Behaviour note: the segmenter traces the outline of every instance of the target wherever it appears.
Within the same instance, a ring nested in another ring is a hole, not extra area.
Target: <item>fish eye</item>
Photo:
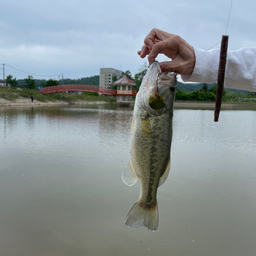
[[[170,91],[173,92],[175,91],[175,87],[173,85],[171,88],[170,86]]]

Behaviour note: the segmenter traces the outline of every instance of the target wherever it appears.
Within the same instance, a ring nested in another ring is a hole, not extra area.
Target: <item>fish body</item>
[[[127,186],[133,186],[139,178],[140,184],[140,196],[138,200],[131,209],[126,218],[125,224],[130,227],[137,227],[144,226],[151,230],[156,230],[158,226],[157,190],[160,185],[164,183],[168,175],[170,167],[170,153],[172,138],[172,129],[173,107],[176,89],[176,74],[170,73],[162,73],[158,62],[154,62],[149,68],[143,80],[136,98],[133,115],[133,119],[131,131],[132,135],[131,140],[131,160],[122,174],[122,180]]]

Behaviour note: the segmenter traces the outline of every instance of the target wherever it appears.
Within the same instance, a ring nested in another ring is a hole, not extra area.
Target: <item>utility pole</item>
[[[6,86],[5,79],[5,64],[1,64],[3,65],[3,85]]]

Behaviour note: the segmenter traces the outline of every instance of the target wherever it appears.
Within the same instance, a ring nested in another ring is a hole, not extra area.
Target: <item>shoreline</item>
[[[175,101],[174,106],[174,108],[179,109],[195,109],[210,110],[214,110],[215,108],[215,102],[194,102],[190,101],[190,102]],[[221,106],[221,110],[256,110],[256,105],[253,101],[253,103],[247,102],[222,102]]]
[[[44,102],[33,99],[33,103],[30,98],[25,98],[19,97],[18,99],[11,101],[7,100],[3,98],[0,98],[0,107],[18,106],[33,106],[31,107],[40,106],[51,106],[70,105],[79,105],[98,104],[96,105],[103,104],[107,104],[110,102],[104,101],[79,101],[69,102],[58,100],[54,101],[48,101]]]
[[[192,109],[196,108],[209,109],[215,109],[215,102],[196,102],[188,101],[190,102],[184,101],[175,101],[174,103],[174,107],[177,108],[188,108],[188,107]],[[221,107],[225,109],[233,109],[234,105],[235,106],[241,105],[241,103],[235,103],[229,102],[231,103],[222,102]]]
[[[109,104],[109,102],[105,101],[81,101],[81,100],[69,102],[65,101],[58,100],[54,101],[48,101],[44,102],[33,99],[35,100],[32,103],[30,98],[26,98],[20,97],[17,99],[12,101],[2,98],[0,98],[0,108],[3,107],[16,107],[14,106],[20,107],[18,106],[31,107],[50,106],[73,105],[96,105]],[[210,110],[214,110],[215,108],[215,102],[204,102],[182,101],[175,101],[174,106],[175,109],[195,109]],[[256,104],[254,103],[240,102],[222,102],[221,109],[224,110],[256,110]]]

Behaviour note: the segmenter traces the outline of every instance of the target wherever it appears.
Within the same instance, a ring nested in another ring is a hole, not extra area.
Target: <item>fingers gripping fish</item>
[[[140,196],[137,202],[135,203],[126,217],[125,224],[130,227],[137,227],[144,226],[151,230],[156,230],[158,226],[157,190],[160,185],[164,183],[168,175],[170,167],[170,151],[172,139],[172,129],[173,107],[175,98],[176,86],[177,82],[175,73],[162,73],[158,62],[154,62],[149,68],[143,80],[136,98],[133,115],[131,143],[131,160],[122,174],[122,180],[127,186],[133,186],[139,178],[140,184]]]

